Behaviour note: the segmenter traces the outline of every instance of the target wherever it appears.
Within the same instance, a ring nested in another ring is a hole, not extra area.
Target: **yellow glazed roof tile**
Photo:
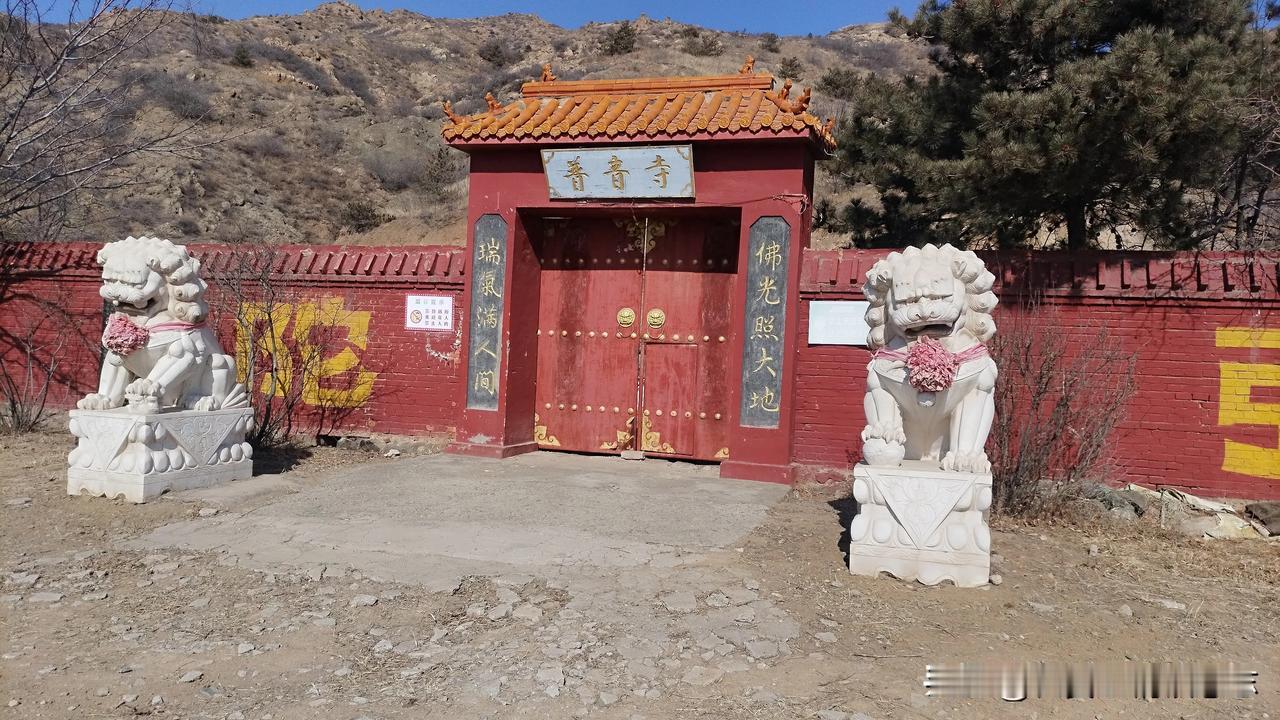
[[[792,94],[789,83],[775,92],[773,76],[765,73],[718,76],[645,78],[640,79],[559,81],[553,78],[523,84],[522,99],[505,106],[490,101],[487,111],[470,115],[457,115],[446,102],[448,118],[442,131],[447,142],[462,143],[478,140],[569,140],[588,137],[631,138],[642,136],[770,135],[788,129],[804,132],[825,149],[834,149],[836,142],[830,127],[808,111],[810,92]]]

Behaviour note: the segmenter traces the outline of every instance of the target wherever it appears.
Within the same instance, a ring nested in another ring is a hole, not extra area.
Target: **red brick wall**
[[[987,255],[1005,311],[1031,292],[1043,298],[1045,323],[1085,346],[1101,323],[1139,357],[1137,393],[1116,436],[1116,480],[1176,486],[1211,495],[1280,498],[1280,260],[1277,256],[1097,253],[1071,256],[1047,253]],[[417,434],[451,430],[460,412],[458,345],[466,310],[461,297],[464,254],[459,248],[350,248],[301,246],[278,248],[273,276],[293,304],[335,302],[347,319],[368,317],[367,341],[362,348],[344,332],[331,351],[358,360],[352,368],[335,361],[336,388],[373,372],[372,391],[342,418],[349,430]],[[861,299],[861,278],[883,251],[808,251],[801,280],[794,458],[801,478],[824,479],[843,475],[859,459],[865,348],[807,345],[809,299]],[[22,367],[20,340],[49,304],[66,310],[68,320],[47,320],[36,337],[42,366],[55,351],[59,360],[49,405],[66,408],[96,385],[101,306],[94,244],[69,244],[13,249],[0,258],[9,271],[0,287],[0,353],[9,367]],[[403,329],[404,295],[446,294],[455,296],[455,332],[429,333]],[[227,248],[192,245],[212,282],[228,270]],[[228,317],[219,317],[220,338],[228,352],[235,347],[235,331]]]
[[[1137,353],[1136,393],[1115,436],[1115,481],[1182,487],[1202,494],[1245,497],[1280,497],[1280,257],[1273,255],[1207,254],[1042,253],[983,256],[996,278],[1003,306],[996,314],[997,326],[1019,299],[1033,294],[1041,298],[1045,331],[1062,333],[1084,351],[1104,324],[1122,348]],[[870,355],[861,347],[807,345],[808,302],[801,302],[795,459],[803,477],[821,479],[842,476],[859,457],[865,367]],[[863,299],[858,286],[871,264],[886,253],[877,251],[809,252],[802,281],[803,299]]]
[[[338,326],[315,336],[329,340],[321,358],[328,364],[304,398],[313,397],[348,430],[417,434],[451,431],[458,408],[457,355],[465,309],[461,296],[465,252],[458,248],[348,248],[317,246],[280,246],[265,258],[275,265],[269,276],[281,298],[271,305],[279,311],[286,345],[297,346],[298,319],[314,313]],[[102,303],[98,297],[99,275],[94,258],[98,245],[77,243],[10,249],[3,259],[7,267],[25,267],[25,271],[7,273],[0,294],[0,356],[12,365],[23,355],[16,341],[43,313],[36,298],[52,299],[68,309],[76,327],[60,345],[55,322],[38,325],[41,353],[62,350],[49,397],[50,407],[68,407],[96,387]],[[228,289],[218,279],[236,267],[236,258],[226,246],[189,245],[191,252],[202,261],[202,273],[211,285],[212,317],[225,352],[236,352],[236,324],[219,292]],[[407,294],[450,295],[456,300],[453,332],[431,332],[404,329],[404,299]],[[262,295],[248,283],[247,301]]]

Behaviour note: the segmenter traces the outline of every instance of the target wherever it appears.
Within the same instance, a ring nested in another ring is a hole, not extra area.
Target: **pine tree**
[[[864,79],[842,132],[842,170],[854,180],[873,183],[881,192],[880,207],[856,205],[846,210],[847,221],[864,223],[868,242],[912,243],[927,240],[963,241],[986,237],[1003,246],[1024,245],[1042,226],[1065,226],[1068,248],[1084,248],[1104,228],[1131,225],[1169,245],[1187,244],[1196,189],[1210,187],[1232,144],[1232,100],[1248,90],[1235,64],[1252,31],[1248,0],[1130,0],[1126,2],[1082,2],[1078,0],[928,0],[905,26],[909,33],[930,42],[937,75],[922,81],[891,82],[877,78]]]

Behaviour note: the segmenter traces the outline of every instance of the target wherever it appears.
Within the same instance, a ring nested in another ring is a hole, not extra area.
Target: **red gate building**
[[[443,132],[447,143],[470,154],[468,272],[462,350],[465,398],[452,452],[500,458],[540,448],[599,453],[637,451],[662,457],[718,462],[724,477],[789,482],[792,472],[796,350],[802,253],[809,243],[815,154],[834,148],[832,130],[807,111],[808,92],[791,98],[790,83],[776,90],[772,75],[751,73],[749,65],[738,75],[683,78],[558,81],[546,70],[543,80],[524,84],[520,100],[467,117],[450,113]]]

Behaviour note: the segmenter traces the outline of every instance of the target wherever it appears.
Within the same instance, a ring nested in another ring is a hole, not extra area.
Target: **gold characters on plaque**
[[[612,155],[608,163],[608,169],[606,173],[610,178],[612,187],[620,191],[625,190],[625,183],[626,177],[630,172],[624,168],[623,161],[616,155]]]
[[[668,178],[670,171],[670,166],[661,155],[655,155],[653,163],[646,167],[646,170],[654,170],[654,174],[653,181],[663,189],[667,189]]]
[[[570,180],[571,185],[574,191],[581,192],[585,190],[585,179],[587,175],[581,164],[580,156],[568,161],[568,170],[564,177]]]

